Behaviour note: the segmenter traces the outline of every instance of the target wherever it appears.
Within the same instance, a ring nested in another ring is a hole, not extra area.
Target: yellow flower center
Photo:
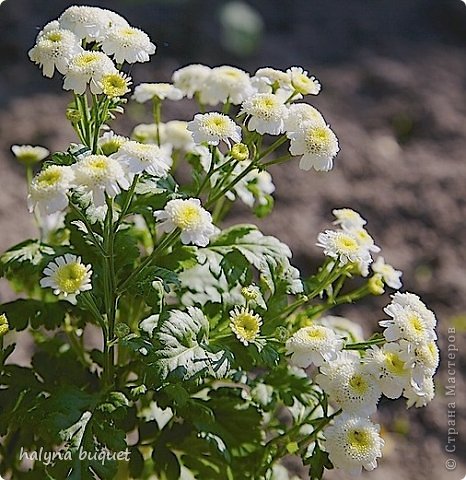
[[[104,155],[101,155],[97,156],[89,162],[89,166],[91,169],[96,171],[97,173],[101,173],[106,170],[108,165],[107,159]]]
[[[38,175],[38,184],[43,188],[53,186],[60,181],[61,177],[61,172],[57,169],[47,169]]]
[[[372,446],[372,437],[368,431],[362,430],[353,430],[348,432],[347,439],[350,449],[359,455],[364,454],[370,450]]]
[[[406,372],[405,367],[405,362],[402,360],[400,358],[396,353],[386,353],[385,356],[385,363],[388,371],[394,374],[398,375],[402,375]]]
[[[195,205],[188,203],[179,208],[174,217],[173,222],[178,228],[182,229],[188,229],[193,227],[200,222],[201,216],[200,209]]]
[[[129,27],[128,27],[121,29],[120,32],[123,35],[128,37],[132,36],[136,34],[136,32],[133,28]]]
[[[77,57],[76,61],[76,65],[79,67],[85,67],[97,61],[98,60],[98,56],[93,52],[87,52]]]
[[[58,32],[54,31],[56,32],[51,32],[47,35],[47,39],[54,43],[59,42],[62,40],[62,34],[59,32]]]
[[[345,235],[341,235],[336,241],[337,247],[341,250],[347,252],[353,252],[358,250],[359,246],[356,240],[353,238],[349,236]]]
[[[307,334],[309,338],[310,339],[316,341],[321,340],[325,340],[327,335],[326,336],[326,331],[321,327],[318,326],[308,327]]]
[[[84,279],[86,275],[86,267],[80,263],[75,262],[63,266],[58,269],[56,275],[56,280],[58,288],[63,292],[70,294],[78,291],[81,286]]]
[[[416,333],[422,333],[424,330],[424,325],[421,318],[416,314],[412,314],[409,318],[409,323]]]
[[[237,334],[243,339],[249,342],[252,342],[260,332],[260,322],[258,316],[254,315],[247,311],[240,313],[236,314],[232,320],[233,325]]]
[[[350,387],[359,395],[363,395],[367,392],[368,388],[368,384],[367,382],[362,375],[356,374],[351,377],[351,378],[349,382]]]
[[[118,74],[108,74],[103,76],[102,81],[101,79],[103,93],[109,97],[120,97],[124,95],[128,92],[128,86],[127,82],[125,78]]]
[[[330,135],[329,130],[325,127],[314,127],[309,129],[305,136],[305,143],[307,148],[310,153],[314,154],[318,154],[327,149],[330,143]]]

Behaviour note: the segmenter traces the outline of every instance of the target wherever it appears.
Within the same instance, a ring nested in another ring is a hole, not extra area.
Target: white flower
[[[389,398],[394,399],[399,398],[402,394],[403,389],[409,385],[411,377],[411,371],[410,366],[406,360],[406,356],[405,349],[397,343],[386,343],[382,348],[375,346],[368,350],[363,360],[367,366],[369,372],[373,375],[383,394]]]
[[[187,128],[191,133],[195,144],[200,144],[205,142],[211,145],[218,145],[222,140],[230,147],[230,138],[236,143],[241,142],[241,127],[234,122],[231,118],[223,114],[215,112],[210,113],[202,114],[196,114],[193,120],[189,122]]]
[[[132,138],[142,143],[150,143],[157,144],[159,135],[162,143],[164,143],[164,137],[165,125],[161,123],[157,126],[154,122],[153,124],[140,124],[135,126],[132,133]]]
[[[180,100],[183,96],[183,92],[177,88],[173,85],[168,83],[142,83],[135,88],[132,98],[139,103],[144,103],[155,98],[162,100],[166,99],[173,100]]]
[[[342,469],[352,474],[357,475],[361,473],[363,467],[367,470],[374,470],[377,466],[377,458],[382,457],[382,450],[384,442],[380,435],[380,426],[371,422],[368,418],[349,416],[351,415],[341,415],[334,421],[333,425],[327,426],[324,430],[325,444],[325,448],[334,467]]]
[[[45,148],[40,146],[22,145],[12,145],[11,149],[17,160],[27,166],[31,166],[44,160],[50,154],[49,150]]]
[[[345,229],[349,230],[362,228],[367,222],[359,213],[351,209],[347,208],[343,208],[341,209],[334,209],[332,212],[336,219],[333,223],[340,226]]]
[[[357,323],[347,318],[338,316],[330,316],[325,316],[318,319],[317,322],[322,325],[327,326],[343,337],[347,337],[350,342],[362,342],[364,339],[364,333],[362,327]]]
[[[408,307],[417,312],[424,317],[429,325],[433,328],[435,328],[437,321],[435,316],[433,312],[427,308],[425,304],[420,300],[419,296],[408,292],[401,293],[396,291],[392,296],[392,300],[390,309],[396,311],[401,308]]]
[[[283,100],[278,96],[271,93],[259,93],[250,97],[243,102],[240,114],[244,113],[249,117],[248,128],[251,131],[256,131],[261,134],[265,134],[278,135],[284,131],[284,122],[288,114],[288,110]]]
[[[316,377],[316,381],[329,396],[330,400],[334,402],[346,412],[363,415],[369,415],[375,412],[381,393],[380,387],[375,382],[367,367],[363,364],[361,364],[359,355],[349,352],[338,352],[337,357],[330,362],[325,362],[319,367],[320,373]]]
[[[361,245],[356,236],[349,232],[338,230],[339,231],[327,230],[318,234],[318,241],[316,245],[324,249],[324,254],[331,257],[339,260],[341,265],[345,265],[349,262],[358,264],[359,265],[370,264],[372,260],[369,252],[365,247]]]
[[[287,96],[289,96],[292,92],[291,80],[288,74],[280,70],[268,67],[264,67],[257,70],[251,80],[253,86],[257,89],[259,93],[268,93],[277,92],[277,90],[284,90],[288,91]]]
[[[87,84],[90,84],[90,89],[92,93],[97,94],[102,93],[102,85],[99,83],[104,75],[118,73],[112,61],[108,56],[101,52],[95,51],[86,51],[73,57],[69,64],[69,67],[65,75],[63,88],[66,90],[72,90],[77,94],[81,95],[85,92]]]
[[[366,230],[362,227],[358,228],[353,228],[349,229],[345,228],[342,229],[352,233],[356,238],[362,247],[366,248],[367,250],[372,252],[376,252],[376,253],[380,251],[380,247],[375,244],[374,240]]]
[[[409,408],[413,406],[417,408],[426,406],[434,398],[435,394],[435,388],[434,383],[432,377],[426,377],[422,383],[422,387],[415,386],[411,385],[406,388],[403,395],[407,400],[407,407]]]
[[[170,156],[164,148],[151,144],[145,144],[133,141],[128,141],[123,144],[118,151],[111,156],[126,166],[127,171],[133,174],[138,174],[144,171],[152,175],[159,177],[166,177],[170,168],[172,161]]]
[[[213,236],[217,230],[213,224],[210,213],[204,209],[198,199],[191,198],[186,200],[179,199],[171,200],[167,203],[163,211],[155,211],[154,215],[156,219],[163,222],[159,226],[160,231],[170,232],[175,228],[181,229],[181,240],[183,244],[192,244],[204,247],[209,243],[209,238]]]
[[[98,140],[98,145],[104,155],[109,156],[119,150],[121,146],[129,140],[127,137],[120,135],[116,134],[111,130],[104,133]]]
[[[165,124],[164,141],[172,145],[174,149],[176,149],[188,151],[195,147],[192,137],[191,132],[187,128],[188,122],[176,120],[172,120]]]
[[[309,170],[313,168],[318,171],[329,171],[333,166],[333,159],[339,151],[338,140],[336,136],[329,126],[318,125],[311,121],[307,121],[302,124],[300,129],[295,132],[289,132],[288,136],[291,140],[289,150],[292,155],[302,155],[299,166],[303,170]]]
[[[105,193],[110,197],[114,197],[120,193],[122,189],[126,191],[129,187],[129,183],[124,170],[120,163],[115,159],[102,155],[88,155],[73,165],[76,181],[79,188],[92,195],[93,202],[96,207],[100,207],[105,205]]]
[[[34,178],[31,183],[29,192],[28,201],[29,211],[32,212],[37,204],[40,211],[48,215],[57,212],[66,208],[69,202],[67,194],[73,183],[74,177],[73,171],[70,167],[64,166],[51,165],[44,169],[38,174]]]
[[[246,72],[237,68],[229,66],[220,66],[212,69],[209,75],[205,80],[200,91],[200,99],[201,103],[212,105],[229,102],[235,105],[239,105],[247,98],[254,93],[249,76]]]
[[[333,330],[324,326],[318,325],[312,325],[299,329],[286,343],[287,353],[292,353],[291,362],[292,364],[303,368],[307,368],[312,364],[319,366],[336,358],[337,352],[341,350],[343,346],[343,341],[341,337],[335,334]]]
[[[267,201],[266,196],[272,194],[275,190],[275,186],[273,183],[271,175],[266,171],[254,170],[250,172],[241,180],[236,184],[233,190],[241,200],[245,204],[252,208],[256,200],[259,205],[266,205]],[[227,192],[227,197],[232,192]]]
[[[201,90],[206,79],[209,75],[211,71],[211,68],[207,66],[199,64],[192,64],[176,70],[173,74],[172,80],[176,88],[181,90],[187,98],[192,98],[195,94]]]
[[[71,254],[66,254],[63,256],[57,257],[47,265],[43,272],[44,276],[40,282],[41,287],[45,288],[49,287],[53,289],[55,295],[62,295],[72,301],[74,301],[76,295],[82,292],[92,289],[91,280],[92,271],[90,265],[85,265],[81,262],[81,258]]]
[[[71,6],[64,11],[58,19],[59,24],[62,28],[72,31],[78,38],[90,41],[100,41],[104,39],[110,29],[119,26],[119,27],[128,26],[128,22],[122,17],[114,12],[96,7],[84,6]]]
[[[153,337],[153,332],[158,325],[160,315],[156,314],[148,317],[141,321],[139,325],[140,329],[144,331],[149,334],[149,336]]]
[[[112,28],[107,34],[102,43],[102,50],[108,55],[113,55],[116,63],[121,64],[125,62],[132,63],[149,61],[149,56],[155,53],[156,47],[150,40],[149,36],[143,31],[133,27],[127,26]]]
[[[292,133],[301,130],[304,123],[309,124],[313,124],[317,126],[323,127],[327,126],[325,120],[321,113],[315,108],[308,104],[304,103],[297,103],[295,104],[291,104],[288,108],[288,114],[285,120],[285,129],[288,133],[288,137]]]
[[[41,67],[44,76],[51,78],[56,68],[60,73],[64,74],[68,71],[68,66],[73,57],[83,51],[78,39],[71,31],[57,28],[41,33],[36,44],[28,53],[30,59]]]
[[[251,343],[254,343],[257,339],[260,333],[260,328],[262,324],[262,317],[246,307],[240,307],[242,308],[235,307],[230,313],[230,327],[240,342],[247,346]]]
[[[300,67],[292,67],[286,71],[290,79],[293,88],[300,94],[305,95],[309,94],[316,95],[320,92],[321,86],[318,80],[313,76],[309,76],[307,71],[305,71]]]
[[[384,257],[380,256],[376,260],[371,267],[374,273],[380,274],[384,282],[389,286],[395,289],[398,289],[402,287],[402,284],[400,279],[402,275],[402,272],[394,269],[391,265],[385,263]]]
[[[404,359],[411,369],[412,381],[412,385],[418,388],[423,388],[423,383],[427,377],[432,377],[435,373],[439,364],[439,351],[435,341],[430,341],[424,344],[416,345],[411,344],[405,340],[401,340],[399,344],[403,346],[404,352]]]
[[[131,77],[121,72],[105,73],[98,82],[103,94],[111,98],[122,97],[130,91],[130,85],[132,84]]]

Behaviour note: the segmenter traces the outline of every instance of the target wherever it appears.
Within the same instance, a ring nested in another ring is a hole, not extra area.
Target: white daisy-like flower
[[[288,114],[285,120],[285,128],[288,136],[294,132],[298,131],[303,128],[303,124],[313,124],[317,126],[324,127],[327,125],[323,116],[317,109],[306,103],[296,103],[288,106]]]
[[[12,145],[11,149],[17,160],[23,164],[27,166],[31,166],[35,164],[40,162],[49,156],[50,153],[48,149],[40,146],[22,145]]]
[[[364,332],[361,326],[357,323],[347,318],[339,316],[328,315],[320,318],[316,322],[319,324],[329,327],[342,337],[347,338],[349,342],[354,343],[360,342],[364,341]]]
[[[228,101],[237,106],[254,93],[249,74],[242,70],[235,67],[225,65],[213,68],[208,76],[203,83],[200,92],[200,100],[202,104],[216,105],[219,103],[225,103]]]
[[[339,336],[330,328],[320,325],[312,325],[299,329],[286,343],[287,353],[292,354],[291,361],[292,364],[303,368],[307,368],[312,364],[319,366],[336,358],[336,353],[343,348],[343,339]]]
[[[369,252],[365,247],[361,245],[357,237],[353,234],[351,232],[339,230],[327,230],[318,234],[318,241],[316,245],[324,249],[324,254],[331,257],[339,260],[341,265],[344,265],[348,263],[354,263],[360,265],[367,265],[371,263],[372,259]]]
[[[55,295],[62,295],[73,302],[77,294],[92,289],[91,280],[92,271],[90,265],[86,265],[81,262],[81,258],[71,254],[66,254],[63,256],[57,257],[47,265],[43,272],[44,276],[40,281],[41,288],[52,288]]]
[[[377,467],[377,458],[382,457],[382,449],[384,445],[384,441],[380,436],[380,426],[371,422],[368,418],[358,417],[343,414],[337,417],[333,424],[325,428],[323,433],[325,438],[325,448],[334,467],[344,470],[354,475],[360,475],[363,468],[370,471]]]
[[[165,131],[165,124],[161,123],[158,125],[154,123],[150,124],[140,124],[135,126],[131,136],[137,141],[141,143],[148,143],[157,144],[158,140],[158,135],[160,136],[161,144],[165,143],[164,137]]]
[[[384,395],[389,398],[394,399],[398,398],[402,395],[403,389],[409,385],[411,377],[411,369],[409,363],[407,362],[405,349],[399,343],[387,343],[382,347],[374,346],[366,352],[363,361],[367,365],[368,371],[372,374]]]
[[[377,404],[381,395],[381,389],[374,380],[367,367],[361,363],[359,355],[352,352],[338,352],[336,358],[329,362],[325,362],[319,367],[320,373],[316,377],[316,381],[329,396],[330,400],[334,402],[346,412],[363,415],[369,415],[375,412],[377,408]]]
[[[188,151],[195,147],[191,133],[187,128],[188,122],[176,120],[172,120],[165,124],[165,129],[164,142],[166,142],[173,146],[174,149]]]
[[[173,74],[172,79],[174,86],[182,91],[187,98],[191,98],[202,89],[205,81],[210,74],[211,68],[207,66],[199,64],[191,64],[176,70]]]
[[[259,93],[250,97],[243,102],[240,114],[246,114],[249,119],[247,126],[249,131],[256,131],[261,134],[265,134],[278,135],[284,131],[284,122],[288,114],[288,110],[283,100],[278,96],[271,93]]]
[[[309,76],[308,72],[301,67],[292,67],[286,71],[290,79],[291,84],[295,91],[303,95],[309,95],[307,94],[315,95],[319,94],[321,89],[321,85],[319,81],[313,76]]]
[[[122,97],[130,91],[130,85],[132,84],[131,77],[121,72],[117,72],[111,73],[104,74],[98,82],[103,94],[111,98]]]
[[[164,210],[154,212],[154,215],[157,220],[163,222],[157,227],[163,232],[170,232],[176,228],[181,229],[181,240],[183,244],[192,244],[204,247],[209,243],[209,239],[218,231],[213,224],[211,214],[201,206],[200,200],[193,198],[184,200],[180,199],[170,200],[166,205]]]
[[[344,227],[343,230],[346,230],[352,233],[357,239],[362,247],[366,248],[367,250],[375,253],[380,252],[381,248],[376,245],[374,240],[368,232],[362,227],[358,228],[354,228],[348,229]]]
[[[343,208],[341,209],[334,209],[332,212],[336,219],[333,223],[339,225],[343,228],[348,230],[357,229],[363,228],[367,221],[357,212],[349,208]]]
[[[63,210],[67,207],[69,202],[68,193],[74,182],[74,176],[73,171],[70,167],[64,166],[51,165],[44,169],[34,177],[30,186],[28,200],[29,211],[32,212],[36,205],[40,211],[47,215]]]
[[[140,29],[128,26],[114,28],[109,31],[102,42],[102,49],[108,56],[113,56],[117,64],[121,64],[125,62],[132,63],[149,61],[149,56],[155,53],[156,47],[151,41],[148,35]]]
[[[83,51],[78,39],[71,31],[57,28],[41,32],[36,44],[28,53],[30,59],[41,67],[44,76],[51,78],[56,68],[63,75],[67,72],[69,64],[73,57]]]
[[[404,354],[403,358],[409,366],[411,370],[412,382],[419,388],[423,388],[423,383],[427,377],[432,377],[435,373],[439,364],[439,350],[435,341],[430,341],[425,344],[414,345],[402,339],[399,344],[403,347]]]
[[[75,174],[76,182],[80,189],[87,193],[91,194],[95,207],[101,207],[105,205],[105,193],[110,197],[114,197],[119,194],[122,190],[127,190],[130,185],[124,169],[120,163],[113,158],[102,155],[89,155],[84,157],[72,167]]]
[[[200,144],[205,142],[211,145],[218,145],[222,140],[230,147],[230,139],[237,143],[241,141],[241,127],[238,125],[227,115],[215,112],[212,112],[204,114],[196,114],[193,120],[188,122],[187,129],[191,132],[195,144]]]
[[[256,341],[260,333],[260,328],[262,324],[262,318],[247,307],[235,307],[230,313],[230,327],[236,336],[238,340],[246,346]]]
[[[379,256],[376,260],[371,266],[373,273],[380,274],[385,284],[386,284],[392,288],[397,289],[402,288],[402,283],[400,279],[402,275],[402,272],[394,269],[391,265],[387,264],[382,256]]]
[[[417,408],[424,407],[434,399],[435,393],[435,389],[434,382],[432,377],[427,376],[422,383],[422,387],[415,386],[411,385],[404,390],[403,395],[407,400],[407,407],[410,408],[414,406]]]
[[[88,84],[90,84],[91,93],[98,94],[102,93],[102,86],[100,82],[105,75],[118,73],[118,72],[111,59],[104,53],[96,51],[85,51],[73,57],[69,64],[69,67],[65,75],[63,87],[66,90],[72,90],[77,94],[82,95],[85,91]]]
[[[333,159],[337,154],[339,150],[338,140],[336,136],[329,126],[317,125],[311,121],[302,124],[300,129],[295,132],[289,132],[288,136],[291,140],[289,150],[291,154],[297,156],[302,155],[299,166],[303,170],[309,170],[313,168],[318,171],[329,171],[333,166]]]
[[[171,100],[180,100],[183,96],[183,92],[177,88],[173,85],[168,83],[142,83],[136,87],[132,97],[136,102],[140,103],[144,103],[155,98],[162,100],[168,99]]]
[[[269,67],[265,67],[257,70],[251,79],[252,85],[256,88],[259,93],[274,93],[280,90],[284,90],[288,91],[287,96],[293,91],[290,78],[288,74],[280,70]]]
[[[426,307],[426,306],[420,299],[417,295],[407,292],[402,293],[400,292],[396,292],[392,297],[392,303],[386,308],[394,312],[399,311],[400,308],[409,307],[413,310],[417,312],[424,317],[427,323],[433,328],[435,328],[437,321],[434,313]]]
[[[253,170],[247,174],[244,178],[235,185],[233,192],[240,198],[243,203],[252,208],[256,202],[260,205],[267,205],[267,196],[272,194],[275,190],[275,186],[273,182],[272,177],[267,171],[263,171]]]
[[[123,27],[128,26],[128,22],[122,17],[115,12],[97,7],[85,6],[71,6],[64,11],[59,18],[58,22],[61,28],[69,30],[75,34],[80,39],[84,39],[88,41],[102,41],[106,36],[109,30],[116,27]]]
[[[111,130],[104,133],[98,140],[98,145],[101,151],[104,155],[109,156],[112,154],[117,152],[123,144],[130,140],[126,137],[121,135],[116,134]]]
[[[129,141],[124,143],[116,153],[111,156],[127,167],[126,170],[132,174],[138,174],[144,171],[152,175],[159,177],[166,177],[169,171],[172,161],[169,153],[165,148],[152,144],[145,144],[133,141]]]

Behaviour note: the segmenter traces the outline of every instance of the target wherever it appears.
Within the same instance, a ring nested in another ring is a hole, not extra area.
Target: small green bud
[[[82,117],[81,113],[77,110],[73,108],[68,108],[66,111],[66,116],[67,120],[71,122],[72,124],[76,124],[80,121]]]
[[[130,329],[129,326],[123,323],[117,323],[115,326],[115,334],[118,338],[122,338],[126,336],[130,333]]]
[[[247,160],[249,157],[249,151],[248,146],[242,143],[237,143],[231,148],[230,153],[231,157],[236,160],[241,161]]]
[[[384,292],[384,283],[382,279],[382,275],[377,274],[368,279],[368,286],[369,290],[372,295],[382,295]]]
[[[280,326],[275,329],[274,335],[277,340],[285,342],[289,337],[289,333],[288,331],[285,327],[281,326]]]
[[[241,288],[241,292],[242,296],[248,301],[253,301],[257,299],[258,297],[258,288],[252,285],[249,285],[251,286]]]
[[[9,325],[8,320],[5,314],[1,314],[0,317],[0,337],[3,337],[9,330]]]

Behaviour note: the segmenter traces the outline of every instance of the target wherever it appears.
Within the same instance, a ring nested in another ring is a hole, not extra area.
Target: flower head
[[[149,56],[155,53],[156,47],[150,40],[149,36],[141,30],[130,26],[120,26],[110,30],[107,34],[102,43],[102,50],[108,55],[113,56],[117,64],[121,64],[125,62],[132,63],[149,61]]]
[[[254,343],[260,333],[260,328],[262,324],[262,320],[260,316],[247,308],[248,307],[240,307],[242,308],[235,307],[230,313],[230,327],[240,342],[246,346],[250,343]]]
[[[64,209],[68,206],[68,192],[72,185],[74,180],[73,170],[69,167],[65,166],[52,165],[45,168],[33,178],[30,186],[28,199],[29,211],[32,212],[37,204],[40,211],[48,215]]]
[[[50,154],[49,150],[45,148],[40,146],[22,145],[12,145],[11,149],[17,160],[26,166],[31,166],[44,160]]]
[[[359,213],[351,209],[347,208],[343,208],[341,209],[334,209],[332,212],[336,219],[333,223],[340,226],[345,229],[349,230],[362,228],[367,222]]]
[[[303,95],[307,95],[309,94],[316,95],[321,91],[321,86],[318,80],[313,76],[309,76],[307,71],[300,67],[292,67],[286,71],[290,79],[291,84],[295,91]]]
[[[171,200],[166,204],[164,210],[154,212],[155,219],[163,221],[159,226],[160,231],[169,232],[176,228],[181,229],[181,241],[185,244],[192,244],[200,246],[206,246],[209,242],[209,238],[215,234],[217,229],[212,223],[212,219],[210,213],[204,209],[198,199],[191,198],[186,200],[179,199]]]
[[[192,98],[194,94],[200,91],[211,71],[211,68],[207,66],[199,64],[192,64],[176,70],[173,74],[172,79],[175,87],[182,91],[187,98]]]
[[[49,287],[53,289],[55,295],[62,295],[69,298],[72,302],[77,294],[92,289],[91,280],[92,271],[90,265],[85,265],[81,262],[81,258],[71,254],[66,254],[63,256],[57,257],[47,265],[43,272],[44,276],[40,282],[41,287],[45,288]]]
[[[384,442],[379,433],[380,429],[379,425],[372,423],[368,418],[358,417],[343,414],[338,417],[333,424],[324,429],[325,445],[325,450],[328,452],[330,460],[334,466],[353,474],[360,474],[363,467],[367,470],[373,470],[377,465],[377,458],[382,457],[382,449]]]
[[[152,123],[153,124],[140,124],[135,126],[132,133],[132,138],[139,142],[144,143],[150,143],[157,144],[159,136],[163,144],[164,142],[164,135],[165,125]]]
[[[432,377],[426,376],[422,383],[422,387],[415,385],[410,385],[404,390],[403,395],[407,400],[407,407],[410,408],[414,406],[417,408],[426,406],[434,398],[435,394],[435,387],[434,382]]]
[[[173,85],[168,83],[142,83],[136,87],[132,98],[136,100],[139,103],[144,103],[150,100],[154,99],[165,100],[163,99],[176,100],[180,100],[183,96],[183,92],[177,88]]]
[[[164,143],[168,143],[175,149],[179,149],[183,150],[188,151],[194,148],[194,144],[191,133],[188,129],[188,122],[176,120],[172,120],[164,124]]]
[[[0,317],[0,337],[3,337],[9,330],[9,323],[6,315],[5,314],[1,314]]]
[[[292,354],[291,361],[294,365],[305,368],[312,364],[317,366],[322,365],[325,361],[330,361],[336,357],[337,352],[341,350],[343,346],[343,339],[335,333],[332,329],[321,325],[312,325],[299,329],[286,343],[287,352]]]
[[[193,121],[189,122],[187,128],[191,133],[195,144],[200,144],[205,142],[211,145],[217,145],[223,140],[229,147],[230,143],[230,139],[237,143],[241,141],[241,127],[234,122],[231,118],[223,114],[215,112],[203,114],[196,114]]]
[[[249,117],[248,128],[251,131],[256,131],[261,134],[265,134],[278,135],[284,131],[284,122],[288,114],[287,108],[283,100],[278,96],[271,93],[259,93],[250,97],[243,102],[240,113],[244,113]]]
[[[338,140],[336,136],[329,126],[320,125],[307,121],[302,124],[300,129],[295,132],[289,132],[288,135],[291,140],[289,151],[293,155],[302,155],[299,166],[303,170],[309,170],[313,168],[318,171],[329,171],[333,166],[333,159],[339,151]]]
[[[129,140],[128,138],[121,135],[117,135],[112,131],[107,131],[100,137],[98,141],[98,145],[100,149],[104,155],[109,156],[114,153],[115,153],[119,150],[121,146]]]
[[[257,70],[251,80],[254,86],[258,89],[259,93],[274,93],[278,90],[285,90],[289,92],[288,95],[292,92],[291,80],[288,74],[280,70],[269,67],[265,67]]]
[[[321,113],[315,108],[308,104],[304,103],[289,104],[288,110],[288,114],[285,120],[285,129],[288,133],[288,137],[292,133],[298,131],[303,128],[303,124],[313,124],[317,126],[323,127],[327,126],[325,120]]]
[[[103,75],[99,82],[103,94],[111,98],[119,97],[123,96],[130,91],[131,78],[125,74],[120,72],[116,72],[112,73],[108,73]]]
[[[384,257],[380,256],[376,260],[371,267],[374,273],[380,274],[385,284],[395,289],[398,289],[402,287],[402,284],[400,279],[402,275],[402,272],[394,269],[391,265],[385,263]]]

